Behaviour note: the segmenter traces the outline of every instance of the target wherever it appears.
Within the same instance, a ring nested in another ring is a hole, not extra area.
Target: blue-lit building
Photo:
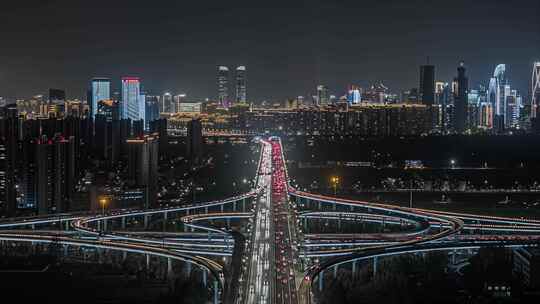
[[[98,111],[98,102],[105,100],[111,100],[110,87],[110,78],[93,78],[91,82],[91,88],[89,104],[91,117],[94,118]]]
[[[141,95],[140,84],[140,79],[137,77],[122,77],[122,90],[121,113],[121,119],[131,119],[132,121],[145,120],[145,104],[144,95]]]
[[[348,103],[351,104],[359,104],[361,101],[361,92],[359,87],[352,85],[348,91],[347,98]]]

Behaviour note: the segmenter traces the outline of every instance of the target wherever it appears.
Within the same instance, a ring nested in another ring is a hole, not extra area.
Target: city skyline
[[[8,4],[1,14],[1,26],[15,29],[6,34],[3,41],[5,46],[0,52],[0,96],[18,98],[44,92],[50,87],[65,88],[69,97],[84,97],[88,79],[102,75],[116,80],[125,75],[135,75],[145,80],[145,88],[156,94],[175,88],[196,99],[215,98],[215,66],[222,65],[233,67],[244,64],[249,70],[249,99],[256,102],[267,99],[278,100],[313,93],[318,84],[324,84],[333,92],[344,92],[350,84],[363,86],[380,81],[396,92],[418,86],[418,69],[428,55],[436,69],[436,80],[449,81],[454,76],[456,62],[466,61],[472,88],[486,82],[497,64],[506,63],[512,83],[522,92],[529,92],[531,63],[540,59],[539,33],[540,21],[536,17],[540,11],[540,4],[534,1],[520,1],[519,5],[484,1],[472,3],[461,1],[441,5],[412,3],[398,4],[390,2],[366,4],[343,1],[337,4],[320,1],[306,9],[303,5],[274,3],[259,7],[252,4],[190,4],[184,7],[174,3],[156,8],[133,0],[125,15],[117,15],[122,5],[97,5],[105,21],[90,27],[84,22],[95,8],[82,4],[69,4],[65,1],[53,1],[34,5]],[[66,17],[52,22],[45,17],[54,12]],[[264,16],[274,17],[270,23],[255,22]],[[155,15],[151,22],[135,23]],[[17,22],[20,17],[29,20],[22,25]],[[139,37],[147,37],[147,43],[140,44]],[[43,40],[43,32],[54,33]],[[42,26],[42,31],[33,30]]]

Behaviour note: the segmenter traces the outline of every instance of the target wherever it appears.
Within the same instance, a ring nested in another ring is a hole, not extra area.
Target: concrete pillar
[[[65,244],[63,246],[63,253],[64,257],[69,255],[68,254],[69,245]]]
[[[101,221],[98,220],[97,223],[97,230],[100,231],[101,231]]]
[[[144,228],[145,230],[148,229],[149,219],[149,215],[144,215]]]
[[[355,259],[352,263],[352,274],[355,275],[356,271],[356,265],[357,261]]]
[[[204,211],[205,209],[205,214],[208,214],[208,207],[205,207]]]
[[[324,284],[323,280],[324,282],[324,271],[321,271],[318,276],[318,279],[319,291],[322,291],[324,287],[323,284]]]
[[[374,258],[373,256],[373,277],[375,277],[377,272],[377,268],[378,258],[376,255]]]
[[[208,286],[207,285],[207,273],[206,269],[203,268],[202,278],[204,287]]]
[[[125,251],[123,251],[122,257],[122,261],[125,262],[127,258],[127,252]]]
[[[333,275],[335,279],[337,276],[338,269],[338,265],[337,264],[333,266]]]
[[[227,223],[227,229],[230,229],[230,218],[228,218],[226,219]]]
[[[222,203],[220,206],[221,213],[225,212],[224,211],[224,206]]]
[[[108,224],[106,219],[104,219],[103,222],[103,228],[104,226],[103,230],[106,231],[107,231],[107,224]]]
[[[173,275],[172,260],[171,258],[167,258],[167,278],[170,279],[171,279]]]
[[[236,211],[236,205],[237,205],[235,200],[233,203],[233,211]]]
[[[321,210],[321,201],[318,201],[318,210]]]
[[[189,278],[191,276],[192,266],[190,262],[185,262],[187,263],[186,268],[186,276]]]
[[[245,212],[246,198],[243,198],[242,201],[242,212]]]
[[[168,213],[166,212],[164,212],[163,228],[163,231],[166,231],[168,218]]]
[[[452,252],[452,264],[455,265],[456,263],[456,259],[457,251],[455,248]]]
[[[213,303],[215,304],[219,304],[219,297],[218,282],[216,279],[213,284]]]
[[[150,255],[148,254],[144,255],[146,256],[146,269],[149,270],[150,268]]]
[[[124,231],[126,228],[126,217],[122,217],[121,220],[121,227]]]
[[[65,230],[68,231],[69,231],[70,227],[70,222],[69,221],[65,221]]]

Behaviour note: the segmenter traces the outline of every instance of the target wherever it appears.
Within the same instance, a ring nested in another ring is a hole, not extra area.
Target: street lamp
[[[107,203],[107,199],[106,197],[102,197],[99,201],[102,207],[102,215],[106,214],[105,213],[105,207]]]
[[[337,185],[339,184],[340,180],[340,178],[336,176],[332,176],[334,177],[331,177],[331,181],[334,189],[334,196],[336,196],[337,192]]]

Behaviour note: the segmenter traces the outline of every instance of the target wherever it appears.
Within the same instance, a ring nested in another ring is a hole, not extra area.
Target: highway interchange
[[[247,245],[245,256],[246,266],[241,276],[243,281],[233,303],[312,303],[312,287],[326,270],[345,266],[355,261],[405,253],[478,248],[488,246],[536,246],[540,238],[540,221],[536,220],[485,216],[409,208],[319,195],[300,191],[290,186],[280,138],[259,139],[261,154],[256,176],[256,186],[250,193],[217,201],[147,210],[113,210],[103,214],[65,214],[0,221],[0,240],[14,242],[50,243],[57,242],[68,246],[89,247],[154,256],[191,263],[212,276],[213,303],[225,302],[223,290],[226,280],[223,259],[232,256],[234,241],[228,227],[214,225],[213,220],[239,221],[249,227],[246,233]],[[383,225],[406,225],[413,228],[394,233],[322,234],[302,234],[298,223],[312,219],[341,220],[379,223]],[[185,232],[152,231],[152,222],[164,223],[171,220],[181,220]],[[144,229],[129,229],[141,224]]]

